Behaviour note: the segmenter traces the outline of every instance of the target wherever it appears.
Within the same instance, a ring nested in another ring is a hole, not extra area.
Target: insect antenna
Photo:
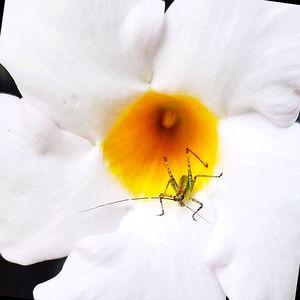
[[[140,200],[156,200],[161,198],[157,196],[152,196],[150,197],[142,197],[128,198],[115,201],[99,205],[95,206],[85,210],[80,211],[77,213],[82,213],[97,209],[103,207],[116,204],[133,200],[133,201]],[[191,208],[185,204],[184,203],[184,207],[185,207],[194,213],[196,212]],[[196,213],[198,216],[204,220],[209,224],[210,224],[208,220],[201,216],[200,214]],[[164,200],[169,200],[174,201],[173,199],[164,198]]]
[[[207,222],[209,224],[210,224],[209,221],[199,214],[197,212],[196,215],[197,215]],[[184,205],[185,207],[194,213],[196,212],[191,208],[185,204]]]
[[[107,203],[95,206],[91,208],[84,210],[78,212],[81,213],[93,210],[98,208],[115,204],[129,201],[134,200],[145,200],[150,199],[148,200],[155,199],[160,199],[160,197],[156,196],[152,196],[154,197],[142,197],[128,198],[120,200]]]

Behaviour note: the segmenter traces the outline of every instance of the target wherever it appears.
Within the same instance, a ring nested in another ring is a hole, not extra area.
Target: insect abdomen
[[[182,196],[180,195],[184,196],[188,188],[188,176],[184,175],[180,177],[179,184],[178,189],[177,196]]]

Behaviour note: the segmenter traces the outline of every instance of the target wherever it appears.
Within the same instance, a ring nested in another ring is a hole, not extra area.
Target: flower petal
[[[37,286],[34,290],[35,299],[78,299],[129,300],[141,299],[145,300],[170,299],[175,300],[190,299],[212,299],[217,300],[226,298],[210,270],[202,261],[202,251],[210,230],[210,226],[202,221],[194,222],[191,217],[191,213],[183,208],[176,206],[168,206],[165,216],[159,217],[155,216],[155,210],[153,205],[145,205],[127,216],[118,232],[106,235],[98,235],[87,237],[80,242],[69,256],[60,274],[51,280]]]
[[[254,114],[246,116],[233,117],[220,123],[220,147],[223,153],[223,177],[214,188],[213,202],[216,208],[218,221],[206,248],[206,261],[214,268],[218,278],[225,292],[231,300],[244,299],[294,299],[300,258],[300,155],[300,124],[295,124],[288,128],[278,128],[269,123],[258,115]]]
[[[138,0],[130,0],[125,2],[120,0],[106,0],[102,1],[92,0],[83,1],[77,0],[59,1],[61,0],[45,1],[35,0],[25,1],[12,0],[6,2],[2,30],[1,61],[11,73],[24,97],[29,97],[32,104],[49,115],[61,128],[71,131],[94,140],[99,140],[112,121],[112,117],[119,113],[119,107],[127,101],[136,97],[148,89],[148,84],[152,76],[152,60],[156,49],[156,45],[163,23],[164,6],[162,1]]]
[[[1,163],[0,174],[0,252],[8,260],[22,264],[26,264],[67,255],[77,241],[86,235],[101,232],[109,232],[117,227],[121,218],[128,210],[121,206],[107,208],[80,215],[79,211],[90,207],[105,201],[116,200],[115,195],[120,195],[122,191],[105,172],[107,172],[101,159],[99,148],[85,140],[68,132],[59,130],[53,122],[45,115],[41,113],[25,101],[6,95],[0,95],[0,159]]]
[[[176,0],[166,13],[166,32],[162,41],[154,66],[153,87],[158,91],[171,93],[186,92],[199,98],[216,113],[223,116],[242,113],[255,110],[259,112],[275,124],[282,126],[287,126],[293,123],[298,116],[300,104],[300,98],[295,91],[300,88],[300,7],[258,0],[245,1],[241,0],[227,0],[223,1],[215,0]]]

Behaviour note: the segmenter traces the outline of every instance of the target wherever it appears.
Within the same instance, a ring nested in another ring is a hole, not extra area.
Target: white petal
[[[23,97],[30,97],[30,101],[38,108],[46,113],[62,128],[95,140],[100,140],[103,134],[113,121],[113,116],[117,115],[126,102],[135,98],[141,93],[148,89],[148,84],[152,76],[152,61],[163,22],[164,5],[162,1],[140,0],[123,1],[119,0],[68,0],[64,1],[56,0],[49,1],[33,0],[28,1],[10,0],[5,5],[3,25],[1,34],[1,62],[13,76]]]
[[[300,97],[296,95],[295,90],[300,87],[300,7],[291,5],[275,4],[269,1],[253,0],[176,0],[168,10],[166,16],[166,32],[161,43],[157,58],[154,65],[153,88],[162,91],[187,93],[198,97],[216,113],[223,116],[242,113],[255,110],[259,112],[277,125],[284,126],[292,124],[297,117],[300,105]]]
[[[117,200],[114,193],[122,194],[120,188],[110,179],[100,156],[100,148],[73,134],[58,129],[54,123],[45,115],[41,113],[25,101],[3,94],[0,98],[0,214],[0,252],[6,259],[22,264],[29,264],[34,262],[63,256],[68,254],[76,242],[88,234],[111,231],[116,229],[120,220],[128,210],[121,206],[106,208],[88,213],[78,214],[79,211],[110,200]]]
[[[222,152],[223,160],[222,167],[224,172],[223,177],[213,188],[213,202],[216,208],[218,221],[206,248],[206,261],[213,267],[224,290],[230,300],[251,299],[261,300],[270,299],[274,300],[289,299],[295,299],[295,294],[300,257],[300,154],[300,125],[296,124],[288,128],[279,128],[269,123],[258,115],[253,115],[233,117],[221,122],[220,129],[220,148]]]
[[[211,226],[202,221],[194,222],[191,217],[191,213],[183,208],[176,206],[165,206],[165,216],[160,217],[154,216],[159,210],[159,205],[154,209],[153,205],[148,207],[139,208],[125,219],[118,232],[107,235],[97,235],[86,238],[79,243],[68,258],[60,274],[51,280],[37,286],[34,290],[35,299],[43,300],[50,299],[67,299],[136,300],[153,300],[212,299],[217,300],[226,298],[214,276],[206,265],[202,262],[203,247],[207,240]]]

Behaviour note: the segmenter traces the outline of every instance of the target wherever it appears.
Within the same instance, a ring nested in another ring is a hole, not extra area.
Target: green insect
[[[80,213],[89,211],[98,208],[127,201],[136,200],[155,199],[159,199],[161,207],[161,213],[157,215],[161,217],[165,213],[163,205],[163,200],[169,200],[177,202],[179,206],[187,208],[193,212],[192,218],[196,221],[195,216],[200,210],[203,206],[203,203],[192,197],[194,186],[197,179],[201,177],[218,178],[222,176],[223,172],[216,176],[214,175],[197,175],[193,176],[192,174],[190,162],[190,153],[193,154],[207,169],[208,164],[203,162],[198,155],[194,153],[190,148],[186,148],[186,156],[188,171],[188,175],[182,175],[178,183],[175,179],[169,166],[167,158],[163,157],[164,162],[169,175],[169,179],[164,192],[158,196],[150,197],[140,197],[124,199],[96,206],[80,212]],[[195,211],[190,208],[187,204],[190,200],[200,205],[196,211]],[[166,193],[170,184],[174,191],[174,195]],[[201,215],[200,217],[204,219]]]

